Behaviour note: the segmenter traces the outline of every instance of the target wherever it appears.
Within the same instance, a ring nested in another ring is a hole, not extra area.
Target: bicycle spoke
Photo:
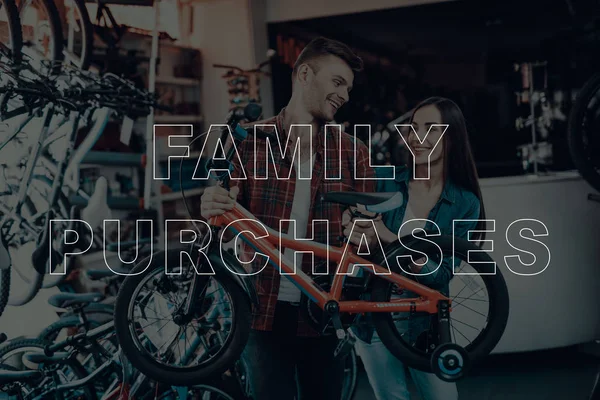
[[[484,317],[485,318],[489,317],[488,316],[483,314],[482,313],[467,306],[463,304],[464,302],[463,300],[463,303],[458,304],[457,307],[460,306],[464,307]]]
[[[464,322],[455,318],[452,318],[452,320],[453,320],[471,328],[475,330],[481,331],[480,329],[476,328],[471,325]]]

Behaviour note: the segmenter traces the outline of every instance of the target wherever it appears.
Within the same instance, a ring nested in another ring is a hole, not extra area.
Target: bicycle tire
[[[68,54],[68,49],[63,45],[63,53],[65,53],[64,59],[79,68],[83,70],[89,69],[91,62],[91,57],[93,53],[94,29],[86,6],[84,0],[70,0],[81,17],[82,47],[81,55],[77,56]],[[64,30],[68,29],[68,24],[64,22],[63,27]],[[63,38],[65,43],[68,41],[66,37],[63,33]]]
[[[135,301],[134,297],[138,284],[143,283],[146,276],[158,268],[164,271],[165,252],[161,251],[153,254],[151,264],[146,268],[147,259],[141,261],[132,271],[135,275],[131,275],[126,278],[120,288],[115,305],[114,319],[116,336],[123,352],[132,365],[145,375],[157,381],[178,386],[191,386],[203,380],[219,375],[227,370],[240,356],[249,337],[251,321],[251,306],[246,294],[229,275],[223,272],[217,272],[213,276],[228,294],[231,298],[231,303],[235,316],[232,320],[232,326],[230,335],[223,347],[219,356],[209,361],[207,366],[198,366],[187,368],[168,366],[160,363],[138,348],[131,334],[129,316],[130,301]],[[168,265],[179,265],[179,250],[174,249],[167,252]]]
[[[0,317],[1,317],[5,308],[8,303],[9,294],[10,290],[10,284],[11,272],[10,267],[0,271]]]
[[[596,190],[600,192],[600,165],[595,165],[591,158],[594,152],[590,150],[586,149],[586,137],[584,129],[586,115],[590,101],[600,92],[600,72],[590,78],[584,85],[579,94],[569,115],[567,130],[567,134],[569,149],[573,163],[583,178]],[[596,142],[600,141],[600,132],[597,133]],[[598,106],[600,112],[600,103]]]
[[[509,311],[509,300],[506,284],[500,271],[496,270],[495,275],[480,275],[490,295],[489,310],[489,315],[486,326],[473,342],[475,345],[465,346],[471,364],[475,364],[480,361],[492,351],[502,336],[507,323]],[[410,346],[400,337],[392,319],[392,313],[373,313],[373,321],[377,332],[381,340],[390,352],[408,366],[426,372],[431,372],[430,355],[416,350]],[[445,257],[450,254],[460,255],[463,260],[470,260],[469,265],[478,272],[484,272],[482,264],[492,261],[489,255],[471,242],[451,236],[428,236],[427,241],[419,240],[410,247],[421,254],[439,254],[438,245]],[[390,301],[392,283],[383,279],[374,279],[371,295],[372,301],[379,302]],[[398,243],[391,247],[399,250],[399,254],[407,254],[403,246]],[[401,273],[398,265],[390,262],[390,266],[395,273]],[[396,259],[392,252],[386,252],[388,259]]]
[[[27,349],[27,348],[36,351],[44,351],[45,347],[51,343],[37,339],[19,339],[4,344],[0,349],[0,361],[9,353],[20,348]],[[65,362],[65,364],[72,369],[77,379],[81,379],[87,376],[87,374],[79,362],[72,358]],[[93,386],[94,385],[88,384],[81,387],[85,393],[86,399],[90,399],[92,400],[97,399],[96,392]]]
[[[352,348],[350,354],[346,357],[346,361],[343,387],[342,396],[341,400],[352,400],[356,387],[358,368],[357,356],[354,348]]]
[[[52,43],[49,56],[50,60],[53,64],[50,70],[53,74],[58,74],[60,71],[60,63],[63,59],[63,54],[62,50],[63,46],[62,27],[58,10],[55,4],[52,0],[23,0],[18,4],[19,16],[22,20],[23,13],[27,10],[27,6],[31,5],[35,1],[42,6],[48,17],[48,21],[50,30],[51,42]],[[24,39],[23,42],[22,52],[25,52],[27,47]]]
[[[22,59],[22,52],[23,40],[21,26],[18,9],[14,0],[0,0],[0,13],[3,9],[7,16],[10,44],[5,46],[11,51],[10,57],[14,63],[20,63]]]

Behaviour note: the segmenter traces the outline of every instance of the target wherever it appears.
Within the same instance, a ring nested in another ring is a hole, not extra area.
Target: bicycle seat
[[[112,270],[105,268],[107,269],[99,269],[87,270],[86,273],[87,276],[90,280],[95,281],[106,278],[121,276],[120,274],[126,274],[131,272],[127,270],[116,269],[114,273]],[[118,272],[119,274],[115,273]]]
[[[69,356],[69,352],[59,352],[55,353],[51,356],[47,356],[44,352],[27,352],[23,357],[24,361],[35,365],[45,363],[54,363],[61,362],[67,360]]]
[[[330,202],[357,207],[364,206],[367,211],[378,213],[384,213],[400,207],[403,203],[403,196],[401,192],[376,192],[372,193],[350,192],[331,192],[321,195],[321,201]]]
[[[42,376],[41,372],[37,371],[30,370],[20,371],[12,371],[0,369],[0,385],[5,384],[16,382],[24,380],[36,379]]]
[[[67,308],[73,306],[84,306],[90,303],[96,303],[101,301],[105,298],[103,294],[97,293],[59,293],[52,296],[48,299],[48,303],[54,307],[63,308]]]

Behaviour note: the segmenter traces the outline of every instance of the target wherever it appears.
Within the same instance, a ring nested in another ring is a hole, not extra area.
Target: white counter
[[[490,253],[497,263],[506,280],[511,301],[509,320],[505,333],[495,352],[516,352],[558,347],[588,342],[600,337],[600,204],[587,199],[588,193],[596,193],[575,171],[568,171],[546,176],[520,176],[482,179],[481,184],[487,218],[496,220],[496,232],[488,234],[487,239],[494,239],[494,251]],[[509,271],[504,261],[504,255],[519,254],[506,242],[505,233],[509,223],[522,218],[531,218],[544,222],[550,236],[537,238],[547,245],[551,253],[550,265],[543,273],[533,276],[519,276]]]

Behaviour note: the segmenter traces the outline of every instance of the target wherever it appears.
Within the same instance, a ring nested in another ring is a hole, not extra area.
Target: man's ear
[[[310,82],[313,78],[314,74],[312,70],[309,66],[308,64],[303,64],[299,66],[297,73],[297,77],[298,81],[302,84],[306,84]]]

